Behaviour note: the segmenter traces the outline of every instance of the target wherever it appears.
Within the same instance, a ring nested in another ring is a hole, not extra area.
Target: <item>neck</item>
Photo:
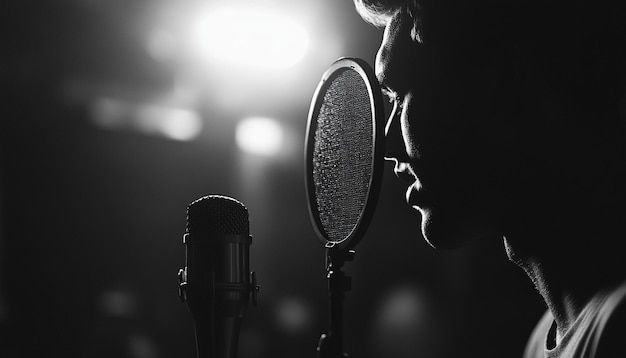
[[[511,118],[516,134],[537,139],[532,145],[518,146],[514,140],[510,147],[502,146],[513,160],[503,165],[503,193],[498,212],[492,214],[499,222],[509,258],[525,270],[544,299],[557,324],[557,340],[571,327],[587,303],[600,291],[626,278],[626,265],[621,257],[621,244],[626,238],[626,229],[623,224],[626,213],[623,203],[626,199],[626,149],[626,142],[616,124],[621,123],[618,108],[595,115],[581,111],[564,111],[548,85],[543,84],[540,76],[535,76],[532,66],[526,72],[528,81],[521,98],[536,99]]]
[[[576,186],[577,190],[561,195],[550,192],[551,196],[540,194],[535,206],[519,206],[532,209],[515,209],[515,218],[504,232],[506,249],[509,259],[524,269],[545,301],[557,324],[557,341],[563,336],[576,320],[587,303],[600,291],[608,288],[626,279],[626,266],[622,257],[621,244],[626,238],[626,230],[623,226],[623,219],[626,215],[626,211],[622,204],[625,197],[620,189],[623,185],[621,181],[616,185],[600,180],[593,190]]]
[[[624,280],[626,271],[621,256],[620,243],[626,236],[621,228],[617,229],[617,225],[613,225],[604,218],[604,228],[597,224],[601,218],[582,218],[575,221],[576,226],[572,228],[570,217],[568,230],[551,230],[544,227],[539,235],[537,231],[527,232],[521,236],[514,234],[505,236],[505,245],[509,259],[524,269],[543,298],[557,324],[557,343],[579,316],[584,307],[599,292]],[[558,226],[558,219],[552,222]]]

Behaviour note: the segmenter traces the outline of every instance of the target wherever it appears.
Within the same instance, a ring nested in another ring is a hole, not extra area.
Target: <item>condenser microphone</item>
[[[240,328],[245,313],[251,300],[256,304],[256,276],[249,268],[249,250],[252,240],[249,231],[248,209],[240,202],[227,196],[212,195],[203,197],[191,203],[187,209],[187,228],[182,240],[186,247],[186,268],[179,270],[180,291],[181,299],[186,302],[194,318],[198,358],[236,358]]]

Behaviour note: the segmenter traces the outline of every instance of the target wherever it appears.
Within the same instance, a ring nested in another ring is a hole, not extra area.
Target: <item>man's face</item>
[[[495,119],[492,108],[495,87],[491,69],[472,48],[456,46],[442,37],[428,37],[426,30],[423,43],[411,37],[413,19],[404,11],[398,11],[386,27],[376,61],[376,72],[383,89],[401,105],[397,115],[389,120],[386,141],[388,159],[396,161],[395,173],[408,184],[407,203],[422,214],[422,233],[433,247],[455,247],[470,239],[492,234],[497,231],[497,203],[503,198],[500,187],[502,171],[499,165],[509,159],[501,143],[503,139],[502,126]],[[434,35],[437,29],[432,27],[427,29]]]

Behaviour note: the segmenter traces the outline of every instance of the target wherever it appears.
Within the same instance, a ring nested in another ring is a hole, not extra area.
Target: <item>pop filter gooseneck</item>
[[[328,333],[322,335],[317,349],[319,358],[335,358],[344,357],[343,346],[343,294],[350,289],[350,279],[340,270],[344,263],[351,260],[354,254],[354,248],[364,235],[375,208],[381,181],[384,161],[384,111],[381,90],[370,66],[361,59],[343,58],[334,62],[323,75],[314,94],[308,117],[305,150],[305,180],[311,220],[316,233],[326,248],[326,266],[330,299],[330,325]]]

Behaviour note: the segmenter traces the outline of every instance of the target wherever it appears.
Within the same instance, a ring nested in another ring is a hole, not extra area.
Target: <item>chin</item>
[[[484,225],[484,220],[477,216],[468,214],[456,215],[451,211],[443,212],[434,210],[418,208],[422,216],[421,229],[422,235],[429,245],[436,249],[448,250],[466,246],[476,241],[495,236],[495,230],[490,229],[488,225]]]

